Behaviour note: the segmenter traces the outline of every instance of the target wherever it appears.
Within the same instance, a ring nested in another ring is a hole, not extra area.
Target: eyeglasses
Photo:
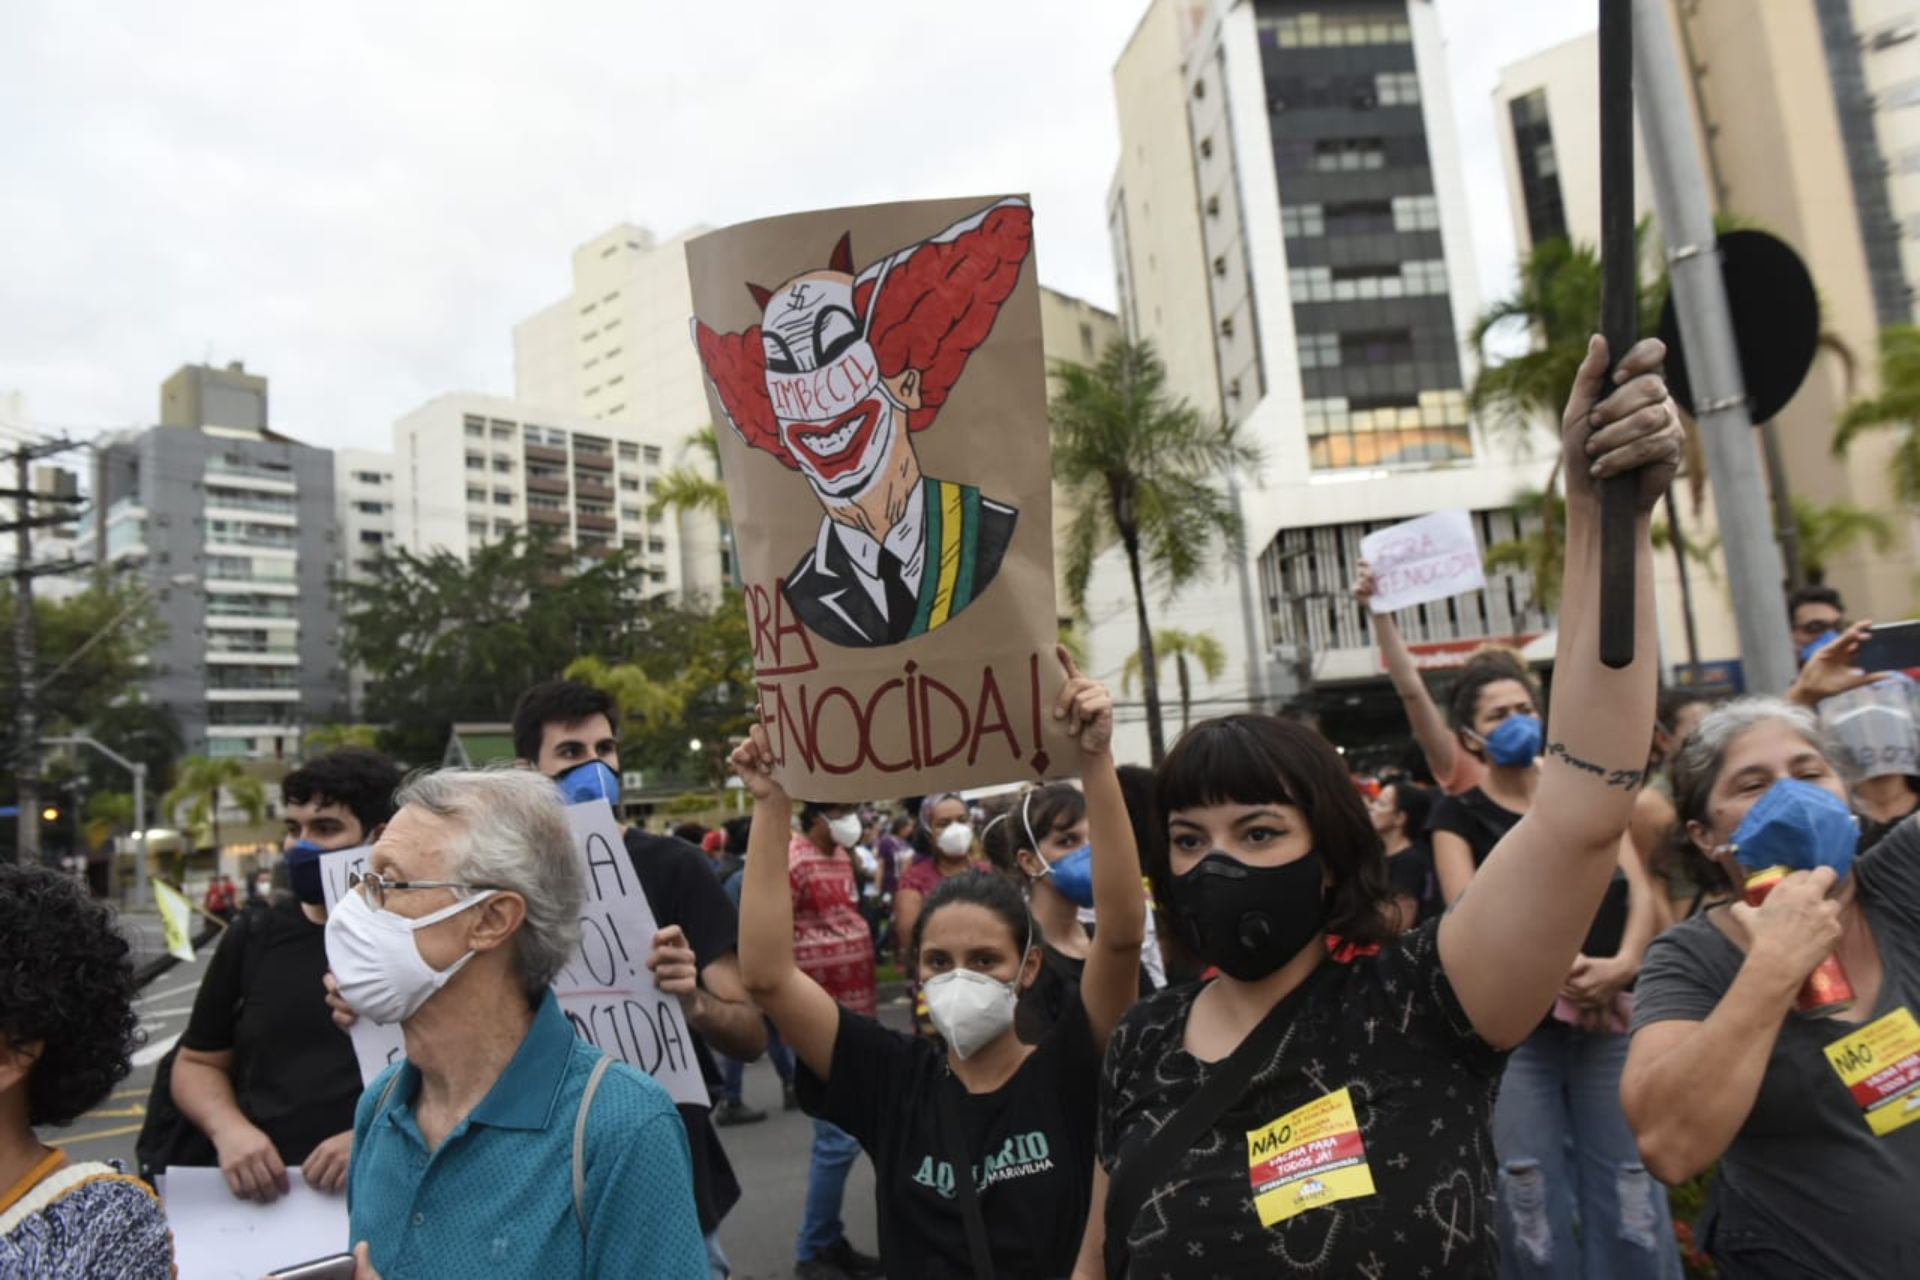
[[[1808,619],[1793,625],[1794,634],[1815,638],[1831,631],[1844,631],[1848,625],[1843,617]]]
[[[377,910],[385,910],[388,893],[440,888],[467,891],[490,890],[498,887],[462,882],[438,881],[402,881],[388,880],[375,873],[349,873],[347,881],[349,888],[362,891],[370,906]]]

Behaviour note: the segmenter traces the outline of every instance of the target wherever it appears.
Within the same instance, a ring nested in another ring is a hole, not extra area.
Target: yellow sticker
[[[1887,1135],[1920,1118],[1920,1026],[1907,1008],[1903,1008],[1862,1026],[1825,1047],[1826,1056],[1863,1111],[1871,1129],[1878,1137]]]
[[[1247,1133],[1251,1184],[1262,1226],[1272,1226],[1303,1212],[1340,1201],[1374,1194],[1375,1188],[1349,1090],[1344,1088],[1303,1106],[1260,1129]]]

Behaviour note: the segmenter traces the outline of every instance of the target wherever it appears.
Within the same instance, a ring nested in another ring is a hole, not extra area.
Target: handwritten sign
[[[579,950],[554,982],[558,1003],[579,1037],[653,1076],[681,1104],[707,1106],[711,1101],[693,1051],[693,1038],[677,997],[659,991],[646,964],[658,925],[635,872],[610,806],[598,801],[569,806],[567,814],[573,837],[573,854],[581,863],[586,885]],[[399,1025],[380,1026],[362,1018],[350,1031],[364,1084],[370,1082],[391,1063],[405,1055],[404,1039]],[[326,904],[330,910],[347,890],[348,874],[364,870],[371,849],[361,848],[324,854],[321,863]]]
[[[707,376],[739,553],[756,669],[758,714],[770,737],[778,778],[791,793],[821,800],[848,800],[1052,776],[1077,769],[1077,752],[1049,714],[1063,677],[1056,664],[1046,386],[1032,250],[1032,210],[1023,196],[827,210],[764,220],[701,236],[687,247],[695,343]]]
[[[1465,510],[1451,510],[1420,517],[1366,535],[1361,541],[1361,553],[1374,571],[1377,587],[1370,606],[1374,613],[1390,613],[1400,609],[1484,588],[1484,568],[1469,515]]]
[[[250,1280],[312,1260],[346,1252],[349,1246],[349,1220],[345,1196],[317,1191],[308,1186],[297,1169],[289,1170],[289,1192],[269,1205],[238,1199],[232,1193],[219,1169],[173,1166],[163,1176],[164,1209],[173,1238],[178,1276],[202,1280]]]
[[[569,806],[567,814],[587,879],[579,951],[554,982],[560,1005],[579,1037],[654,1077],[679,1104],[707,1107],[711,1100],[693,1051],[694,1040],[677,997],[659,990],[646,963],[659,925],[639,882],[610,805],[593,801]]]

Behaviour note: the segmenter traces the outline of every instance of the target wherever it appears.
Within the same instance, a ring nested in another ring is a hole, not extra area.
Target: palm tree
[[[191,834],[206,826],[210,831],[211,845],[217,853],[221,846],[219,819],[222,795],[246,814],[250,822],[258,823],[265,817],[267,803],[265,791],[259,780],[248,773],[239,760],[195,756],[179,762],[176,785],[161,799],[160,809],[174,824],[183,825]]]
[[[1549,487],[1542,490],[1523,490],[1513,498],[1513,507],[1520,517],[1536,517],[1539,526],[1510,539],[1489,546],[1483,559],[1486,569],[1508,568],[1521,570],[1531,577],[1531,603],[1542,612],[1552,613],[1559,603],[1565,556],[1561,549],[1559,530],[1564,514],[1564,502],[1549,480]]]
[[[309,759],[344,747],[373,748],[377,746],[379,731],[375,725],[336,722],[305,730],[302,741],[303,754]]]
[[[1920,432],[1915,429],[1920,420],[1920,327],[1896,324],[1880,331],[1880,395],[1854,401],[1841,416],[1832,445],[1835,455],[1844,455],[1856,437],[1865,431],[1891,429],[1900,434],[1892,459],[1890,478],[1895,498],[1908,505],[1920,505]]]
[[[1109,345],[1093,369],[1060,362],[1053,370],[1058,389],[1050,404],[1053,477],[1076,512],[1066,539],[1066,582],[1075,612],[1084,614],[1088,588],[1099,549],[1117,539],[1126,554],[1135,608],[1151,760],[1157,765],[1165,753],[1154,643],[1147,612],[1147,579],[1171,594],[1226,561],[1214,551],[1218,541],[1232,557],[1245,555],[1242,520],[1216,482],[1230,468],[1256,467],[1259,451],[1241,440],[1230,420],[1209,417],[1167,391],[1167,370],[1150,343],[1120,339]]]
[[[1218,680],[1227,667],[1226,654],[1220,642],[1210,633],[1164,628],[1154,637],[1157,659],[1172,658],[1175,662],[1180,702],[1182,735],[1189,728],[1192,697],[1189,660],[1198,664],[1207,681]],[[1134,683],[1141,673],[1140,656],[1137,652],[1129,655],[1123,668],[1122,681],[1123,690],[1130,694]]]
[[[1894,524],[1884,515],[1844,502],[1817,504],[1797,496],[1792,503],[1803,570],[1809,583],[1823,584],[1830,561],[1863,541],[1871,542],[1875,550],[1884,553],[1891,548],[1895,534]]]
[[[668,510],[681,514],[698,512],[711,515],[724,525],[729,521],[729,502],[725,486],[720,476],[719,448],[715,428],[710,424],[688,436],[682,454],[697,452],[705,456],[711,468],[680,465],[658,477],[648,509],[649,516],[656,516]]]

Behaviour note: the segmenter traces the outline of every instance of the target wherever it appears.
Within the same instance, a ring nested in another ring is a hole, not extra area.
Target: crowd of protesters
[[[216,880],[205,908],[228,920],[178,1047],[159,1064],[137,1171],[71,1162],[38,1136],[96,1106],[127,1073],[137,1038],[130,959],[109,914],[54,871],[0,867],[0,1276],[170,1276],[172,1246],[149,1180],[171,1166],[216,1166],[236,1200],[273,1202],[294,1180],[347,1197],[352,1250],[339,1275],[728,1276],[719,1227],[742,1197],[719,1130],[766,1120],[744,1100],[743,1073],[764,1054],[813,1129],[794,1273],[802,1277],[1677,1277],[1687,1236],[1730,1278],[1920,1276],[1920,1124],[1920,768],[1912,682],[1857,666],[1871,623],[1850,623],[1832,591],[1796,594],[1787,610],[1804,665],[1787,696],[1725,702],[1659,688],[1651,594],[1635,601],[1636,662],[1614,670],[1598,655],[1600,482],[1633,476],[1640,581],[1651,579],[1650,510],[1678,465],[1681,433],[1650,341],[1627,353],[1616,385],[1596,339],[1565,411],[1566,561],[1551,690],[1516,653],[1476,653],[1437,701],[1387,613],[1374,632],[1407,720],[1403,765],[1360,777],[1315,729],[1264,714],[1195,723],[1152,771],[1114,760],[1112,699],[1066,655],[1055,715],[1080,748],[1073,782],[857,805],[787,795],[760,727],[731,756],[752,812],[715,829],[626,830],[626,852],[658,925],[645,966],[684,1012],[712,1105],[676,1104],[655,1080],[574,1037],[552,985],[578,944],[583,887],[564,806],[619,800],[618,714],[605,693],[560,680],[525,691],[514,713],[515,770],[401,774],[376,752],[346,748],[305,763],[282,783],[287,834],[273,890],[252,908]],[[365,1083],[344,1028],[363,1018],[402,1029],[405,1055]],[[842,1216],[850,1168],[872,1161],[877,1239],[850,1240]],[[371,845],[364,871],[329,911],[319,859]],[[1674,1222],[1668,1189],[1713,1171],[1699,1221]],[[882,1022],[882,973],[898,975],[903,1025]]]

